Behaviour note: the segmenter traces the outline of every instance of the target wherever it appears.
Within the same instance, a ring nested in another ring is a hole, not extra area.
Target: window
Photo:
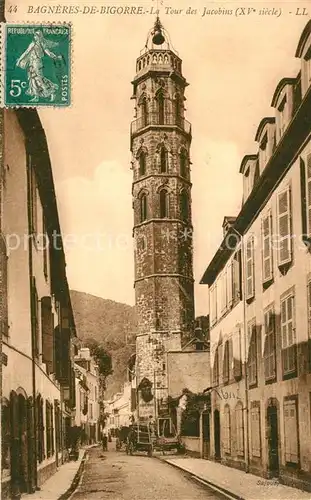
[[[309,359],[309,370],[311,373],[311,279],[310,277],[308,282],[307,289],[308,309],[308,341]]]
[[[32,327],[34,335],[35,343],[35,356],[38,357],[40,353],[39,346],[39,305],[35,279],[33,276],[32,281],[32,295],[31,299],[32,317]]]
[[[307,157],[306,174],[306,206],[307,232],[308,236],[311,237],[311,155],[310,153]]]
[[[261,403],[256,403],[256,405],[251,408],[250,416],[251,424],[251,453],[253,457],[261,457],[261,447],[260,424],[260,408],[259,404]]]
[[[257,385],[257,336],[256,321],[254,318],[248,325],[248,337],[249,341],[248,360],[248,386]]]
[[[161,173],[166,173],[168,169],[168,156],[166,148],[163,146],[161,147],[160,156],[160,169]]]
[[[229,380],[229,341],[226,341],[224,346],[224,350],[223,369],[223,382],[224,384],[228,384]]]
[[[164,103],[165,102],[164,97],[162,92],[159,92],[157,96],[157,100],[158,116],[158,124],[161,125],[165,123]]]
[[[189,204],[188,195],[186,191],[184,189],[181,193],[180,197],[181,209],[181,217],[183,221],[187,221],[189,216]]]
[[[179,156],[180,160],[180,174],[183,178],[184,177],[186,176],[187,162],[187,152],[183,149],[182,149]]]
[[[53,418],[53,407],[49,401],[46,401],[46,446],[47,456],[48,458],[54,454],[54,439]]]
[[[253,187],[252,177],[251,175],[251,171],[250,167],[248,167],[244,175],[244,187],[245,197],[244,195],[245,200],[247,199],[251,192]]]
[[[227,308],[227,272],[225,269],[221,277],[221,289],[222,293],[221,302],[221,311],[223,315],[226,312]]]
[[[44,363],[46,363],[48,373],[52,373],[54,368],[54,319],[52,309],[51,297],[47,296],[41,298],[41,320],[42,342],[42,359]]]
[[[224,409],[224,414],[223,435],[223,449],[225,453],[230,454],[231,450],[231,430],[230,413],[230,409],[228,405],[226,405]]]
[[[144,97],[141,103],[141,111],[142,127],[146,127],[148,124],[148,108],[147,101],[146,97]]]
[[[236,406],[235,412],[236,416],[235,420],[236,424],[236,447],[237,455],[240,456],[244,456],[244,434],[243,413],[243,406],[241,402],[238,402]]]
[[[284,400],[284,422],[285,444],[285,459],[286,463],[299,464],[299,443],[298,424],[297,399],[292,399],[290,400]]]
[[[242,286],[241,273],[241,250],[239,250],[234,256],[232,263],[232,286],[233,302],[235,303],[240,300],[242,299],[242,291],[241,284]]]
[[[147,218],[147,197],[146,193],[143,193],[140,198],[140,221],[142,222],[146,220]]]
[[[8,261],[6,245],[5,239],[0,232],[0,328],[0,333],[6,337],[9,335],[8,318]]]
[[[218,346],[215,351],[214,363],[213,368],[213,382],[215,386],[218,386],[219,384],[219,346]]]
[[[166,189],[162,189],[159,194],[160,206],[160,218],[168,218],[169,216],[169,195]]]
[[[287,100],[287,96],[285,95],[280,104],[278,108],[278,112],[279,132],[279,136],[281,137],[284,133],[285,130],[287,126],[286,106]]]
[[[275,328],[275,314],[274,307],[271,307],[265,312],[264,317],[265,340],[264,347],[264,360],[265,376],[265,380],[267,381],[275,379],[276,375],[276,361]]]
[[[263,283],[267,283],[267,282],[272,280],[273,276],[273,265],[272,244],[271,240],[272,234],[272,221],[271,214],[270,212],[262,219],[262,255],[263,277]]]
[[[43,461],[45,457],[44,452],[44,424],[43,405],[43,401],[42,397],[38,394],[36,401],[36,411],[37,433],[37,458],[40,464]]]
[[[266,132],[260,144],[260,156],[261,170],[264,168],[267,163],[268,159],[268,136]]]
[[[146,171],[146,155],[145,151],[141,151],[140,155],[139,156],[139,174],[140,176],[145,175]]]
[[[179,95],[176,95],[175,104],[175,116],[176,124],[179,125],[181,120],[181,100]]]
[[[286,264],[291,262],[292,257],[291,238],[291,198],[290,189],[288,188],[278,194],[277,202],[278,214],[278,262],[279,266]]]
[[[217,320],[217,309],[216,290],[216,284],[215,284],[213,285],[212,285],[209,291],[209,295],[210,315],[210,319],[212,327],[216,322]]]
[[[30,214],[31,230],[33,234],[37,234],[38,229],[37,212],[38,195],[37,194],[37,185],[35,171],[33,166],[31,163],[31,157],[29,157],[29,161],[30,165],[29,164],[30,172],[30,199],[31,197],[30,204],[31,204],[30,211],[31,209]]]
[[[42,245],[44,246],[42,247],[43,253],[43,270],[45,278],[47,279],[48,275],[48,259],[47,261],[48,256],[47,255],[49,243],[48,235],[46,233],[46,229],[45,218],[43,214],[42,226],[43,240]]]
[[[295,321],[294,315],[295,303],[294,295],[295,294],[291,293],[281,301],[281,330],[282,352],[283,375],[294,374],[296,371],[296,334],[294,321]]]
[[[226,288],[227,298],[226,296],[227,306],[229,308],[231,308],[233,301],[233,276],[232,272],[233,264],[232,261],[228,266],[226,272]]]
[[[254,255],[254,239],[255,238],[251,237],[247,240],[246,249],[246,299],[249,300],[253,298],[255,294],[255,290]]]

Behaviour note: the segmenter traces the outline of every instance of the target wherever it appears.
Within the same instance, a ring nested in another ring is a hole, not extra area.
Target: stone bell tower
[[[193,271],[190,162],[191,126],[184,116],[185,89],[188,84],[182,74],[182,61],[170,46],[168,35],[157,17],[155,24],[148,37],[146,45],[136,63],[136,75],[133,81],[133,98],[135,102],[135,118],[131,125],[131,142],[133,181],[132,187],[134,218],[133,232],[135,252],[135,290],[138,327],[136,342],[136,380],[138,391],[138,404],[137,411],[139,418],[157,417],[167,413],[167,400],[168,396],[166,354],[168,350],[181,350],[181,346],[189,337],[193,328],[194,316]]]

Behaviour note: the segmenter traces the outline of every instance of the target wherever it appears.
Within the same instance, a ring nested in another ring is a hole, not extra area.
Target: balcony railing
[[[152,112],[145,116],[138,118],[131,123],[131,135],[132,135],[145,128],[149,126],[158,126],[169,127],[176,126],[181,129],[187,134],[191,134],[191,124],[185,119],[181,117],[177,117],[172,113],[166,114],[162,117],[158,113]]]

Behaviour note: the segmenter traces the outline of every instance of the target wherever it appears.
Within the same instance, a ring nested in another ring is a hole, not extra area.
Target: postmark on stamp
[[[66,24],[16,25],[4,24],[3,55],[3,104],[7,107],[34,107],[45,106],[63,107],[71,105],[71,26]]]

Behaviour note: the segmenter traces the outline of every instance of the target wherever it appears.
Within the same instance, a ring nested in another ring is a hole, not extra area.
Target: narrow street
[[[169,465],[155,458],[149,458],[143,453],[128,457],[125,452],[108,451],[104,452],[98,447],[89,450],[89,455],[81,483],[71,498],[77,500],[107,499],[112,500],[198,500],[208,499],[214,500],[224,498],[191,480]]]

